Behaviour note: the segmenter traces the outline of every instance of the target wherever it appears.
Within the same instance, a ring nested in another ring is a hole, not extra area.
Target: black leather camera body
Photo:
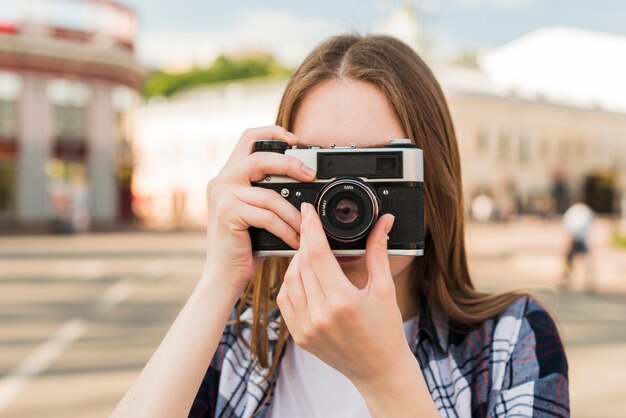
[[[268,175],[265,179],[252,185],[274,190],[298,209],[303,201],[311,203],[316,209],[327,236],[332,252],[337,256],[364,255],[367,236],[379,217],[389,212],[396,218],[389,234],[388,255],[423,256],[424,237],[423,154],[409,139],[396,139],[379,148],[336,147],[332,143],[328,149],[315,146],[303,148],[289,147],[286,142],[271,140],[254,142],[254,152],[279,152],[300,159],[303,163],[317,171],[316,179],[309,183],[302,183],[285,176]],[[263,229],[250,228],[253,252],[258,256],[291,256],[296,252],[281,239]]]

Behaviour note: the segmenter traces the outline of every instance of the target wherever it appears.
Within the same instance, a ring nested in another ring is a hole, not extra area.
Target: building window
[[[6,223],[11,227],[11,220],[16,215],[17,201],[18,141],[19,128],[18,101],[21,95],[22,84],[20,76],[13,73],[0,71],[0,228]]]
[[[62,79],[55,79],[48,82],[47,89],[47,95],[53,107],[53,133],[54,143],[53,156],[63,161],[85,161],[87,153],[87,142],[86,137],[87,123],[86,116],[91,97],[91,89],[85,84],[80,82]]]
[[[80,106],[68,105],[55,105],[54,110],[54,119],[55,139],[62,141],[67,141],[76,142],[84,140],[85,136],[85,108]]]
[[[16,206],[16,186],[17,168],[13,158],[4,158],[0,154],[0,221],[6,217],[10,217],[15,212]]]
[[[549,160],[551,156],[550,138],[546,136],[542,136],[539,141],[538,145],[538,149],[539,157],[543,159],[544,160]]]
[[[573,156],[577,162],[577,163],[582,164],[587,160],[587,151],[586,142],[584,138],[579,138],[572,146],[575,150],[575,155]]]
[[[5,139],[13,139],[16,135],[16,106],[14,101],[4,100],[0,99],[0,140]]]
[[[531,156],[531,137],[529,129],[523,129],[520,136],[519,141],[519,158],[520,162],[525,163],[529,161]]]
[[[559,158],[559,162],[568,162],[569,160],[571,147],[568,138],[562,138],[559,144],[559,152],[558,154]]]
[[[476,151],[478,155],[483,156],[487,156],[489,152],[489,145],[490,140],[489,135],[489,130],[487,126],[483,126],[478,129],[476,140]]]
[[[511,145],[509,132],[507,130],[501,129],[499,133],[498,140],[498,155],[500,160],[507,160],[510,156],[510,150],[511,152],[510,145]]]
[[[3,220],[10,219],[15,212],[16,208],[17,147],[16,110],[15,101],[0,100],[0,227]]]

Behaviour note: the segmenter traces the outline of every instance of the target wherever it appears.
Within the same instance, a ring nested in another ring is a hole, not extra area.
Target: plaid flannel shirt
[[[460,331],[450,327],[447,315],[423,302],[411,349],[418,360],[431,395],[442,417],[569,417],[568,364],[556,326],[546,311],[534,300],[522,297],[510,305],[504,313],[483,323],[474,329]],[[228,325],[225,330],[215,355],[209,367],[190,412],[190,417],[216,418],[249,417],[256,412],[259,418],[267,418],[271,400],[262,407],[261,403],[271,386],[265,378],[266,372],[253,362],[247,345],[237,337],[233,325]],[[278,335],[279,314],[277,311],[269,325],[270,348],[273,352]],[[249,341],[251,327],[243,325],[243,337]],[[245,322],[250,320],[251,310],[246,310],[242,318]]]

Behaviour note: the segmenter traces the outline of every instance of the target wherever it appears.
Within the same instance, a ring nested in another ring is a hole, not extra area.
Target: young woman
[[[391,37],[347,35],[331,38],[315,49],[292,76],[282,99],[275,126],[246,130],[222,171],[208,184],[208,230],[206,266],[197,286],[155,354],[112,415],[118,417],[367,417],[470,417],[569,416],[567,362],[556,327],[547,312],[526,295],[516,293],[488,294],[475,291],[468,269],[464,241],[464,215],[459,154],[453,126],[443,94],[431,71],[409,47]],[[395,220],[389,213],[380,217],[368,237],[365,257],[345,258],[333,256],[314,208],[306,203],[298,211],[275,192],[250,187],[268,174],[287,175],[301,182],[313,181],[315,172],[295,158],[275,153],[251,153],[253,141],[273,138],[293,144],[380,146],[395,138],[410,138],[423,150],[426,240],[424,257],[388,257],[387,236]],[[248,227],[265,228],[298,251],[292,259],[253,259]]]

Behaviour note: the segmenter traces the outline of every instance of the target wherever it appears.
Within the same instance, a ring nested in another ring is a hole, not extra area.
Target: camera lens
[[[354,200],[350,198],[341,198],[333,207],[333,215],[335,219],[344,224],[349,224],[355,221],[358,217],[360,212],[358,204]]]
[[[378,199],[372,189],[359,179],[349,178],[341,178],[327,184],[320,192],[316,201],[317,210],[326,233],[331,237],[343,243],[351,243],[361,238],[367,234],[379,216],[379,206]]]

